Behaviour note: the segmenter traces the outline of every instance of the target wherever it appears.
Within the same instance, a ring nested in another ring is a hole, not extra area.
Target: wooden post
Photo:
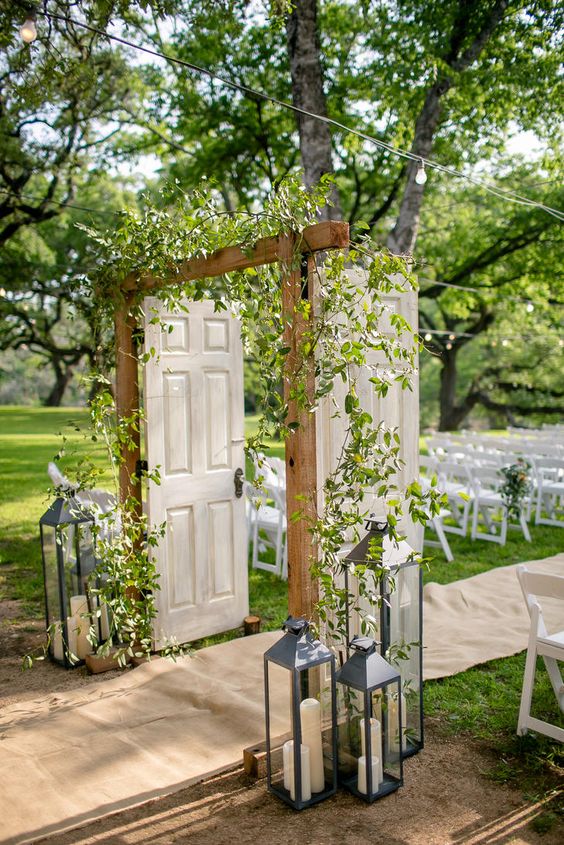
[[[280,256],[283,263],[282,300],[285,346],[290,348],[284,370],[284,397],[289,406],[288,422],[299,422],[299,427],[289,435],[286,441],[286,486],[288,561],[288,610],[291,615],[311,619],[319,596],[318,583],[311,578],[310,569],[313,561],[317,559],[317,546],[313,544],[307,521],[317,518],[317,510],[316,414],[298,409],[296,401],[289,398],[296,369],[301,368],[300,378],[306,378],[306,390],[309,397],[313,397],[315,386],[314,361],[313,356],[305,362],[300,361],[300,347],[303,336],[313,318],[313,307],[315,272],[315,262],[312,256],[301,256],[300,266],[294,267],[296,259],[294,252],[296,241],[296,235],[287,235],[280,238]],[[311,304],[309,320],[295,310],[296,302],[305,297]],[[298,510],[302,515],[297,521],[292,521],[292,516]]]
[[[120,498],[122,502],[129,496],[133,496],[137,503],[136,510],[140,516],[142,512],[142,483],[137,471],[141,456],[139,422],[138,417],[139,405],[138,361],[134,333],[136,326],[134,318],[129,314],[133,298],[126,294],[122,307],[116,312],[115,321],[116,365],[116,410],[118,418],[134,417],[134,423],[129,428],[129,435],[133,444],[133,449],[122,446],[122,462],[120,466]]]

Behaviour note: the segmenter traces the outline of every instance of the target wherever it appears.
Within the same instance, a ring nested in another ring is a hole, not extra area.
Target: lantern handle
[[[304,633],[309,629],[309,622],[303,618],[299,617],[295,618],[296,617],[289,616],[282,626],[282,630],[295,635],[299,636]]]

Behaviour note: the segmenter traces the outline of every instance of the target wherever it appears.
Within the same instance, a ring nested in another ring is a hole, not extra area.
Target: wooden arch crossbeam
[[[306,292],[309,300],[313,301],[315,285],[315,253],[335,249],[346,249],[349,245],[349,225],[343,222],[327,221],[307,227],[300,234],[290,233],[259,240],[252,251],[239,246],[224,248],[208,256],[183,262],[176,266],[173,280],[147,275],[129,274],[122,283],[124,302],[115,319],[116,357],[116,406],[119,419],[136,418],[140,408],[137,352],[135,340],[136,321],[129,312],[134,296],[142,291],[147,293],[183,282],[212,277],[280,261],[286,269],[282,278],[282,307],[285,314],[294,315],[294,304]],[[314,414],[298,415],[295,408],[289,407],[290,418],[298,420],[301,424],[286,441],[287,516],[300,509],[305,518],[293,522],[288,518],[288,604],[290,613],[311,618],[319,594],[309,572],[311,558],[317,556],[307,525],[307,517],[314,515],[316,503],[316,427]],[[140,434],[136,425],[132,424],[129,430],[133,449],[123,447],[120,471],[120,493],[122,500],[133,495],[141,510],[142,490],[138,469],[141,456]],[[307,329],[305,321],[298,325],[296,316],[292,332],[287,322],[287,344],[292,349],[287,357],[286,367],[289,374],[294,369],[301,333]],[[301,268],[293,269],[296,251],[307,259],[308,285],[303,285]],[[312,388],[314,375],[312,370],[308,376]],[[288,381],[285,377],[284,384],[286,392]],[[295,497],[307,496],[306,501]]]

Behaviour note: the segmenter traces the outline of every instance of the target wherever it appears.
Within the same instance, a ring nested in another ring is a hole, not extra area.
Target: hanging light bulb
[[[37,36],[37,30],[34,17],[29,16],[21,27],[19,31],[20,36],[24,42],[29,44],[36,40]]]
[[[530,313],[534,311],[534,305],[532,302],[528,302],[526,306],[526,310],[529,314]]]
[[[446,345],[446,349],[449,350],[451,350],[453,346],[451,342],[448,342]]]
[[[424,185],[427,180],[427,174],[425,170],[425,166],[422,158],[419,163],[418,169],[415,178],[415,182],[419,185]]]
[[[452,333],[450,334],[449,335],[449,339],[450,341],[454,341],[456,337],[456,335]]]
[[[427,334],[426,332],[424,339],[428,342],[432,340],[432,335],[428,332]]]
[[[509,344],[509,340],[507,339],[503,339],[502,341],[502,345],[503,347],[507,347]]]

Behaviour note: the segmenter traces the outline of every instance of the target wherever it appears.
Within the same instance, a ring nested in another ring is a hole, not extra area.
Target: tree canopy
[[[415,181],[418,159],[429,159],[504,191],[513,191],[553,207],[562,208],[560,143],[563,95],[560,73],[564,9],[552,0],[521,2],[514,0],[390,0],[384,3],[367,0],[302,0],[270,6],[235,0],[218,0],[205,6],[190,0],[136,3],[124,0],[53,0],[44,4],[47,12],[71,17],[187,63],[189,68],[139,52],[57,18],[38,16],[38,41],[27,47],[14,37],[24,12],[14,5],[0,17],[5,54],[1,83],[0,210],[5,242],[22,228],[39,230],[88,182],[109,171],[117,177],[134,162],[159,161],[159,172],[143,188],[169,179],[188,191],[205,178],[213,181],[227,211],[258,208],[286,175],[303,167],[306,185],[331,172],[335,179],[333,215],[343,216],[355,225],[365,220],[375,238],[395,251],[413,252],[421,282],[421,327],[434,333],[428,347],[438,358],[442,372],[440,426],[460,425],[476,405],[507,406],[509,413],[536,405],[549,410],[546,390],[516,395],[520,380],[502,378],[499,347],[491,345],[507,317],[506,303],[532,299],[536,310],[527,317],[540,338],[557,331],[562,312],[554,279],[547,268],[558,266],[561,223],[542,210],[516,204],[487,192],[470,181],[427,167],[427,183]],[[284,108],[248,91],[236,91],[220,79],[318,113],[371,137],[373,141]],[[455,383],[460,361],[478,361],[472,350],[486,331],[489,338],[480,366],[474,362],[471,382]],[[511,152],[511,138],[528,133],[545,152],[523,159]],[[406,151],[412,158],[394,154],[385,145]]]

